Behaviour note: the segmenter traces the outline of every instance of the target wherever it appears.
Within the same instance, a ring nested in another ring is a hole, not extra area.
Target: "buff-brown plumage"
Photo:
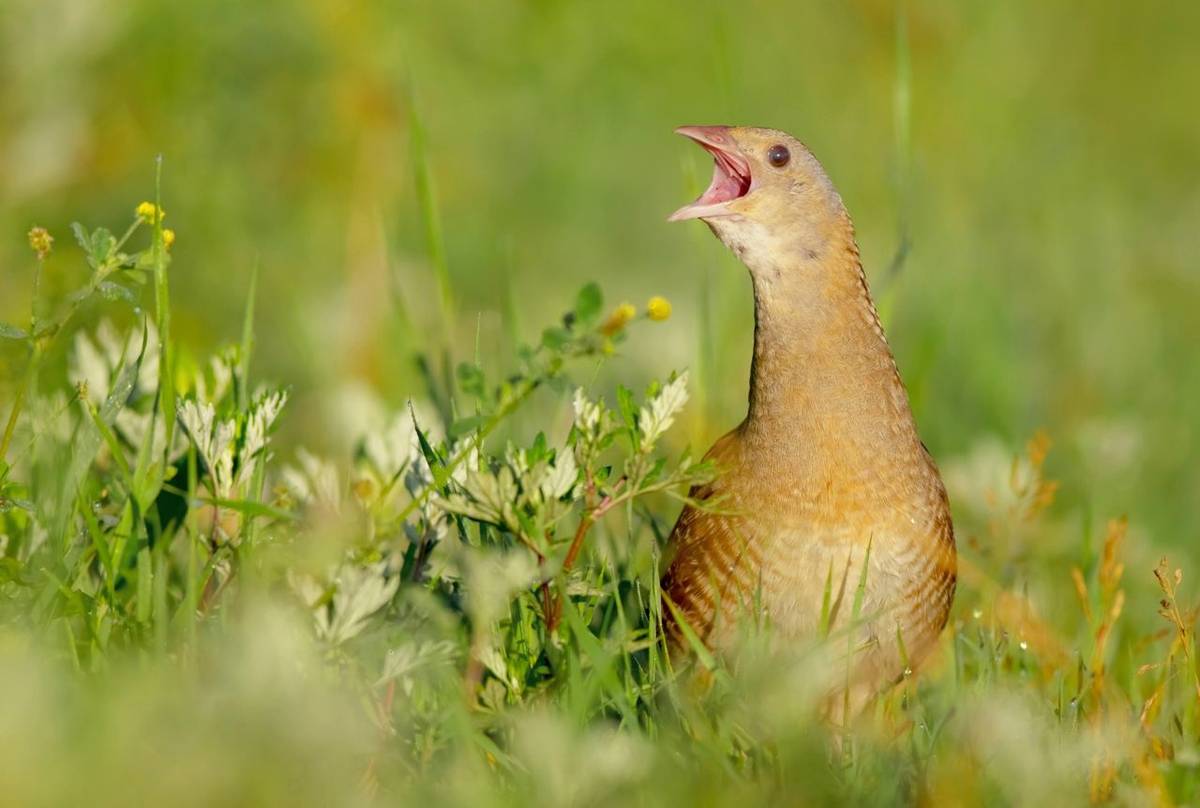
[[[774,130],[714,127],[684,131],[708,149],[741,155],[729,171],[747,170],[753,179],[748,192],[721,202],[732,191],[708,194],[700,216],[749,268],[754,288],[756,323],[747,418],[707,453],[721,471],[715,481],[693,492],[697,500],[720,503],[717,509],[685,507],[670,538],[672,556],[662,590],[710,646],[722,648],[751,604],[762,610],[781,637],[814,637],[820,624],[827,579],[832,582],[829,617],[832,630],[848,625],[855,591],[867,561],[860,636],[851,664],[851,699],[858,706],[928,654],[946,621],[955,588],[956,556],[948,501],[937,468],[917,435],[908,400],[866,284],[850,218],[820,165],[797,140]],[[786,166],[775,167],[766,156],[781,143],[791,154]]]

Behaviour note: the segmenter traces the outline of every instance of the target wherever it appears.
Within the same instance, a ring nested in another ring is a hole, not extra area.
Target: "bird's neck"
[[[919,444],[905,392],[866,284],[849,218],[818,244],[786,251],[784,258],[776,255],[770,266],[752,266],[756,317],[748,415],[742,429],[744,440],[768,453],[808,458],[833,455],[843,457],[897,456],[897,452],[914,451]]]

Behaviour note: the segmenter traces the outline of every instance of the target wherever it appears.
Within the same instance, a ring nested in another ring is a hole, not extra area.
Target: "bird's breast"
[[[770,477],[751,464],[723,477],[708,494],[723,503],[719,514],[690,508],[681,518],[675,534],[676,555],[666,579],[668,595],[685,607],[689,621],[700,625],[714,645],[723,645],[753,608],[755,620],[764,618],[784,636],[809,637],[823,627],[833,630],[861,622],[865,641],[887,646],[876,652],[870,670],[894,674],[902,658],[921,655],[942,628],[953,591],[954,557],[952,530],[941,482],[932,470],[903,473],[859,470],[849,476],[828,470],[803,478]],[[897,636],[902,637],[903,653],[895,647]]]

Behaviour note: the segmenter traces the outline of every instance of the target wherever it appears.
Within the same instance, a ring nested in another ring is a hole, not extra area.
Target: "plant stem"
[[[561,572],[565,574],[573,567],[581,551],[585,537],[592,526],[609,510],[626,498],[616,496],[617,492],[626,482],[626,477],[618,479],[612,490],[599,504],[585,512],[578,525],[564,560]],[[550,605],[549,616],[547,620],[547,630],[551,633],[556,629],[561,617],[561,599],[555,598]],[[592,484],[588,482],[589,498]]]
[[[15,431],[15,427],[19,416],[30,380],[33,376],[34,360],[31,360],[31,364],[21,385],[18,389],[15,396],[0,444],[0,461],[4,460],[7,456],[8,449]]]

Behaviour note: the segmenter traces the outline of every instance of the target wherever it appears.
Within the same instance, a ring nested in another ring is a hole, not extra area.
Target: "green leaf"
[[[676,605],[665,592],[661,592],[661,602],[666,605],[676,625],[682,634],[687,644],[695,655],[700,664],[709,671],[713,672],[717,671],[717,660],[705,645],[680,609]]]
[[[162,221],[160,216],[155,225],[156,237],[153,244],[155,289],[155,319],[159,330],[160,358],[159,388],[157,392],[159,405],[166,436],[165,445],[169,451],[175,432],[176,405],[175,376],[175,353],[172,346],[171,323],[171,311],[169,301],[169,282],[167,270],[171,260],[164,247],[162,237]],[[161,187],[162,159],[160,154],[156,160],[155,201],[158,210],[162,210]]]
[[[530,464],[535,463],[547,457],[549,453],[547,440],[544,432],[539,431],[528,451],[528,457]]]
[[[0,581],[6,581],[24,585],[28,585],[22,576],[23,566],[17,559],[8,557],[0,557]]]
[[[517,510],[516,516],[522,532],[533,544],[539,548],[539,552],[546,553],[546,540],[542,532],[538,529],[538,525],[532,516],[522,510]]]
[[[116,247],[117,241],[114,235],[104,227],[96,229],[91,235],[87,248],[94,268],[108,260]]]
[[[91,253],[90,239],[86,230],[80,222],[73,222],[71,225],[71,230],[79,246],[86,252]]]
[[[557,351],[563,348],[570,340],[570,335],[566,329],[558,327],[544,329],[542,336],[542,343],[546,348]]]
[[[416,99],[414,86],[411,82],[408,88],[410,151],[416,194],[424,228],[429,260],[438,286],[443,328],[448,331],[454,320],[455,295],[449,270],[439,208],[432,175],[431,163],[426,144],[426,132]]]
[[[418,440],[419,446],[423,456],[430,468],[434,471],[444,465],[444,462],[434,449],[429,440],[426,434],[421,428],[416,418],[415,410],[412,409],[410,403],[410,414]]]
[[[478,398],[484,398],[486,384],[483,372],[476,364],[464,362],[459,364],[456,374],[460,388],[463,392]]]
[[[487,416],[481,415],[477,415],[456,420],[450,425],[448,437],[452,441],[456,440],[464,435],[474,431],[485,424],[488,420]]]
[[[642,481],[643,485],[654,483],[660,479],[665,468],[667,462],[665,457],[658,457],[650,469],[646,473]]]
[[[153,447],[153,440],[142,440],[141,446],[138,450],[134,476],[136,488],[135,495],[143,509],[148,508],[157,496],[164,478],[160,464],[152,462],[151,452]],[[138,373],[143,363],[149,343],[148,318],[143,317],[141,343],[135,363]],[[133,379],[137,380],[137,372]]]
[[[134,306],[137,301],[136,297],[132,291],[122,285],[109,281],[104,281],[99,284],[97,288],[101,295],[107,300],[112,301],[123,300]]]
[[[153,579],[153,566],[149,548],[142,548],[137,555],[137,578],[136,611],[138,621],[144,623],[149,621],[151,614],[151,598]]]
[[[868,541],[853,601],[851,617],[853,621],[857,621],[860,616],[865,597],[873,537],[870,537]]]
[[[247,516],[256,517],[264,517],[282,521],[295,522],[299,521],[299,515],[270,506],[257,501],[242,499],[231,499],[216,497],[198,497],[199,501],[223,509],[232,510]]]
[[[822,603],[819,622],[819,636],[824,638],[828,637],[830,629],[832,616],[831,608],[832,598],[833,562],[831,557],[828,567],[822,595]]]
[[[22,340],[28,338],[28,333],[22,329],[4,322],[0,322],[0,338],[12,339],[17,340]]]
[[[104,574],[106,586],[111,594],[114,590],[118,572],[115,568],[111,556],[111,550],[106,535],[102,529],[85,495],[82,485],[77,494],[79,504],[78,511],[82,518],[99,560]]]
[[[15,508],[31,514],[35,513],[35,506],[31,501],[24,499],[15,499],[0,495],[0,513],[6,512]]]
[[[599,286],[593,282],[584,286],[577,295],[574,310],[575,317],[581,324],[588,325],[598,317],[603,307],[603,296]]]
[[[238,410],[245,411],[249,406],[249,366],[254,346],[254,335],[253,328],[259,268],[257,259],[251,273],[246,305],[243,317],[241,347],[238,366]]]
[[[617,394],[618,410],[625,425],[631,432],[635,431],[638,408],[631,390],[622,385],[618,385]]]

